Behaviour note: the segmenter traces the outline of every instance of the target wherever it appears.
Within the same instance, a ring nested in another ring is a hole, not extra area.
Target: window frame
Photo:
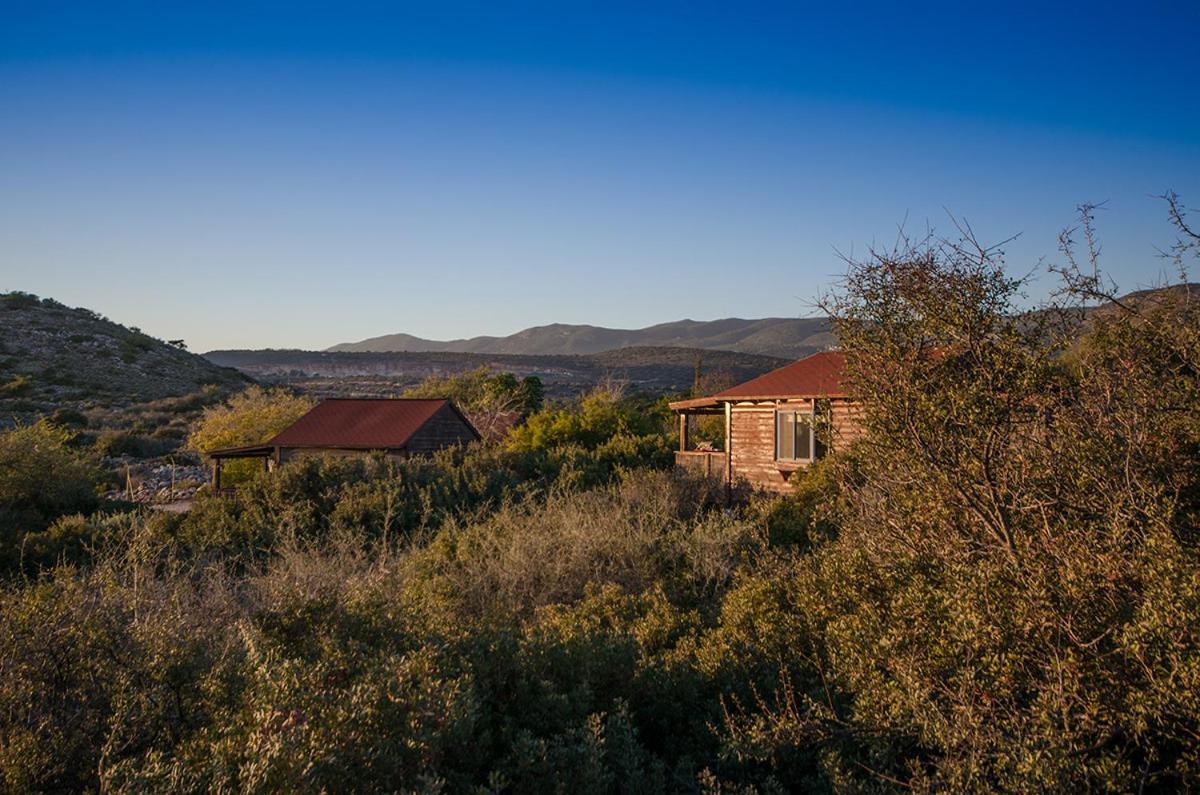
[[[810,463],[818,459],[818,442],[816,431],[816,416],[812,410],[793,408],[777,408],[774,413],[774,458],[776,462],[791,464],[798,463]],[[781,434],[781,418],[787,415],[792,415],[791,426],[793,430],[793,438],[792,443],[793,457],[782,457]],[[800,457],[795,455],[800,437],[795,435],[795,427],[802,419],[808,430],[807,448],[808,452],[808,457]]]

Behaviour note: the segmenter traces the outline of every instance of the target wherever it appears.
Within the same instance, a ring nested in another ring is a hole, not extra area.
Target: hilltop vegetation
[[[172,452],[182,445],[191,422],[201,409],[248,385],[249,379],[234,370],[218,366],[184,349],[112,322],[87,309],[71,309],[51,299],[16,292],[0,295],[0,427],[34,423],[43,418],[74,432],[73,445],[95,445],[100,452],[113,456],[153,457]]]
[[[57,302],[24,293],[0,294],[0,411],[29,413],[70,406],[120,407],[188,394],[210,385],[228,389],[244,387],[248,380],[233,370],[215,365],[202,357],[144,334],[139,329],[123,327],[89,310],[69,308]]]

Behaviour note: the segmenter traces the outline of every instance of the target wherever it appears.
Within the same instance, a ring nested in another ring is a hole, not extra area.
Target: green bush
[[[486,365],[468,372],[446,376],[431,376],[418,385],[405,391],[404,396],[411,398],[448,398],[464,413],[485,440],[493,441],[502,437],[517,419],[542,408],[544,390],[539,377],[531,376],[518,380],[511,372],[496,373]]]
[[[647,405],[647,401],[622,397],[619,391],[610,387],[601,387],[582,397],[578,403],[551,407],[530,416],[525,423],[510,431],[507,443],[509,448],[517,452],[536,451],[564,445],[579,445],[586,448],[594,447],[618,436],[647,436],[660,433],[664,425],[665,416],[660,405]]]
[[[161,456],[175,449],[177,445],[171,439],[154,438],[124,431],[108,430],[101,433],[96,440],[95,449],[99,455],[111,457],[127,456],[141,459]]]
[[[52,424],[64,428],[86,428],[89,423],[89,419],[81,412],[70,408],[62,407],[57,409],[49,416],[48,421]]]
[[[308,412],[314,405],[314,401],[283,388],[264,388],[256,385],[230,397],[224,404],[207,405],[192,427],[187,443],[190,449],[201,455],[216,449],[259,444],[266,441]],[[224,468],[223,477],[228,485],[233,485],[254,480],[262,470],[260,461],[230,461]],[[206,388],[196,395],[186,397],[178,405],[165,404],[170,409],[207,401],[210,391]]]
[[[766,529],[771,543],[777,545],[795,545],[806,551],[820,543],[832,539],[836,533],[836,524],[831,510],[837,498],[838,484],[833,468],[827,460],[821,460],[804,470],[793,473],[790,479],[791,493],[781,497],[760,495],[754,499],[752,505]],[[841,466],[851,466],[850,459],[840,461]]]
[[[6,310],[21,310],[36,307],[42,302],[38,296],[24,292],[14,291],[0,295],[0,307]]]
[[[10,567],[19,557],[25,534],[45,530],[57,517],[73,513],[92,511],[98,505],[96,490],[100,475],[91,461],[70,445],[72,437],[70,433],[43,420],[31,425],[21,425],[0,433],[0,556]]]
[[[139,359],[141,355],[148,352],[154,348],[156,341],[136,328],[132,328],[126,333],[122,334],[119,340],[119,356],[126,363],[133,363]]]

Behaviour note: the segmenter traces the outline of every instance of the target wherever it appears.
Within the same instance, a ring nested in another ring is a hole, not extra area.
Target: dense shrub
[[[1073,339],[1062,335],[1081,313],[1051,308],[1036,316],[1018,316],[1013,303],[1019,283],[1004,276],[994,255],[964,243],[885,254],[854,266],[834,310],[853,383],[864,396],[867,432],[852,462],[837,461],[836,537],[798,565],[793,600],[819,641],[810,662],[762,702],[730,719],[731,749],[772,766],[797,753],[820,750],[826,777],[845,786],[899,785],[921,789],[1032,791],[1079,789],[1118,791],[1194,787],[1200,774],[1196,726],[1200,721],[1200,457],[1200,305],[1187,287],[1165,292],[1143,305],[1112,305],[1090,317],[1084,342],[1063,358]]]
[[[7,398],[12,398],[24,396],[30,394],[33,388],[33,381],[30,376],[23,374],[18,374],[11,378],[11,379],[0,385],[0,397]]]
[[[154,438],[124,431],[109,430],[100,433],[95,442],[95,448],[98,454],[111,457],[118,457],[127,456],[135,458],[150,458],[160,456],[173,450],[175,446],[170,439]]]
[[[427,583],[458,606],[458,613],[483,620],[497,613],[525,615],[545,606],[578,601],[589,587],[601,583],[620,585],[624,591],[640,592],[659,585],[677,588],[672,571],[688,571],[686,586],[724,585],[737,567],[762,546],[751,525],[701,522],[698,515],[704,506],[697,489],[705,487],[703,481],[680,480],[664,474],[627,477],[616,487],[577,494],[554,493],[545,502],[512,504],[480,520],[450,523],[416,558],[428,578]]]
[[[6,566],[11,566],[20,556],[23,539],[27,533],[43,531],[59,516],[77,512],[89,512],[97,506],[96,488],[99,482],[99,474],[90,460],[71,446],[71,433],[44,421],[29,425],[21,425],[0,433],[0,554]]]
[[[538,376],[529,376],[519,380],[512,373],[492,371],[487,365],[468,372],[443,376],[431,376],[418,385],[405,391],[404,398],[448,398],[462,411],[485,440],[493,441],[503,437],[519,419],[542,408],[544,388]]]
[[[36,295],[25,292],[17,291],[13,291],[4,294],[0,294],[0,307],[6,310],[21,310],[36,307],[41,303],[41,299]]]
[[[65,428],[76,428],[80,429],[88,427],[89,422],[88,417],[78,410],[68,408],[58,408],[48,417],[49,423]]]
[[[578,403],[553,406],[530,416],[525,423],[510,432],[507,442],[509,448],[515,451],[537,451],[568,444],[593,447],[617,436],[644,436],[660,433],[665,424],[666,414],[664,405],[634,398],[623,397],[621,388],[617,385],[607,385],[596,389],[581,398]]]
[[[0,778],[8,789],[104,786],[120,789],[354,789],[414,789],[440,782],[454,790],[489,785],[533,792],[565,780],[589,787],[650,787],[693,782],[700,762],[689,756],[700,742],[711,755],[717,747],[707,724],[719,718],[716,694],[692,660],[705,622],[695,600],[724,590],[764,543],[752,525],[699,512],[689,486],[663,474],[632,478],[597,492],[553,495],[544,507],[512,505],[478,524],[459,522],[432,546],[383,555],[347,530],[318,541],[281,540],[269,562],[234,577],[207,563],[186,564],[172,557],[159,528],[134,523],[95,565],[84,570],[63,568],[31,587],[10,590],[0,600],[0,757]],[[562,577],[547,577],[543,555],[552,550],[571,557],[558,563]],[[673,571],[667,590],[656,579],[660,566]],[[492,581],[503,584],[489,601],[485,593]]]
[[[658,436],[636,437],[616,436],[590,450],[571,445],[522,454],[495,446],[479,445],[443,450],[430,458],[390,459],[382,455],[349,458],[306,456],[278,469],[275,475],[245,484],[234,498],[203,494],[173,530],[176,538],[194,552],[221,550],[238,555],[253,554],[268,550],[284,538],[316,539],[333,532],[353,532],[366,539],[399,542],[420,531],[436,529],[448,519],[547,493],[549,489],[579,490],[609,482],[623,470],[636,467],[666,467],[672,458],[663,438]]]
[[[312,408],[314,403],[311,399],[296,395],[286,389],[252,386],[221,404],[207,406],[188,437],[188,446],[194,451],[202,454],[215,449],[259,444],[274,436]],[[233,484],[250,480],[261,470],[261,464],[255,461],[235,461],[226,464],[224,475],[228,483]],[[166,410],[179,410],[181,405],[167,405]],[[205,395],[202,389],[200,400]]]

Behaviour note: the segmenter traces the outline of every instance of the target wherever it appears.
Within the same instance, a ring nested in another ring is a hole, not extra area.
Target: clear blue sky
[[[1163,267],[1154,250],[1173,239],[1158,195],[1170,187],[1200,206],[1200,5],[1193,3],[1059,6],[961,3],[911,8],[907,4],[597,3],[157,3],[0,1],[0,289],[22,289],[91,308],[161,337],[185,337],[194,351],[223,347],[318,347],[398,330],[434,338],[500,334],[553,321],[632,327],[673,319],[812,315],[812,298],[843,270],[836,251],[856,252],[893,239],[898,223],[947,230],[946,209],[966,218],[986,242],[1021,234],[1008,248],[1011,269],[1024,273],[1055,252],[1055,237],[1081,201],[1109,201],[1100,221],[1108,269],[1126,289],[1156,282]]]

